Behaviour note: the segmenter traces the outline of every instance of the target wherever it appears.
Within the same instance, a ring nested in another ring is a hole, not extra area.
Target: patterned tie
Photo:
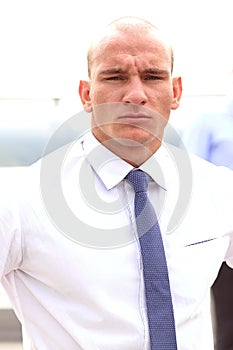
[[[150,179],[149,175],[138,169],[133,169],[126,177],[133,187],[135,192],[135,196],[134,205],[136,221],[141,251],[143,266],[145,289],[149,330],[150,334],[151,350],[177,350],[175,327],[173,309],[166,259],[160,230],[156,215],[147,195],[148,184]]]

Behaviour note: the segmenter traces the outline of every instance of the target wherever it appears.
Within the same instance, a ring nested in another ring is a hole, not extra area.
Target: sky
[[[207,0],[162,0],[158,1],[154,0],[133,1],[121,0],[116,1],[106,0],[91,0],[87,1],[73,0],[0,0],[0,41],[1,45],[0,66],[0,99],[13,98],[17,99],[40,98],[72,98],[76,96],[79,80],[86,77],[86,51],[92,34],[98,26],[111,21],[120,16],[139,16],[151,21],[165,31],[171,39],[175,50],[175,74],[183,75],[184,94],[190,95],[215,94],[224,94],[228,89],[231,83],[231,72],[233,68],[233,41],[232,0],[211,1]]]

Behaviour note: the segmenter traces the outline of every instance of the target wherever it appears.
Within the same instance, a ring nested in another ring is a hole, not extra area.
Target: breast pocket
[[[203,298],[210,292],[210,289],[217,276],[222,263],[224,260],[226,251],[229,243],[228,239],[222,238],[211,237],[206,239],[188,242],[181,246],[176,248],[176,252],[173,254],[171,269],[172,271],[171,276],[171,280],[174,287],[174,292],[179,299],[188,304],[193,303],[200,303]]]

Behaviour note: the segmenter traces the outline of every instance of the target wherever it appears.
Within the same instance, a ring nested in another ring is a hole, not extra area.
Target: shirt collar
[[[134,167],[113,153],[99,142],[90,131],[84,136],[83,141],[83,146],[84,152],[90,164],[101,179],[105,186],[108,190],[112,188],[125,178],[125,177]],[[163,160],[165,156],[165,152],[164,147],[160,147],[155,154],[138,168],[148,173],[158,185],[164,189],[166,189],[166,182],[163,174],[164,174],[161,164],[163,164]]]

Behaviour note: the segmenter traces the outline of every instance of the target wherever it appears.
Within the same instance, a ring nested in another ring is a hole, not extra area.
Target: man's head
[[[89,81],[81,81],[79,90],[81,99],[85,110],[92,113],[92,130],[95,136],[100,142],[114,141],[129,141],[123,144],[129,144],[133,142],[135,146],[143,146],[153,154],[160,146],[164,128],[169,118],[170,110],[178,108],[180,99],[182,87],[180,78],[172,78],[173,58],[173,51],[170,45],[157,28],[145,20],[129,17],[119,19],[111,23],[93,42],[88,53]]]

